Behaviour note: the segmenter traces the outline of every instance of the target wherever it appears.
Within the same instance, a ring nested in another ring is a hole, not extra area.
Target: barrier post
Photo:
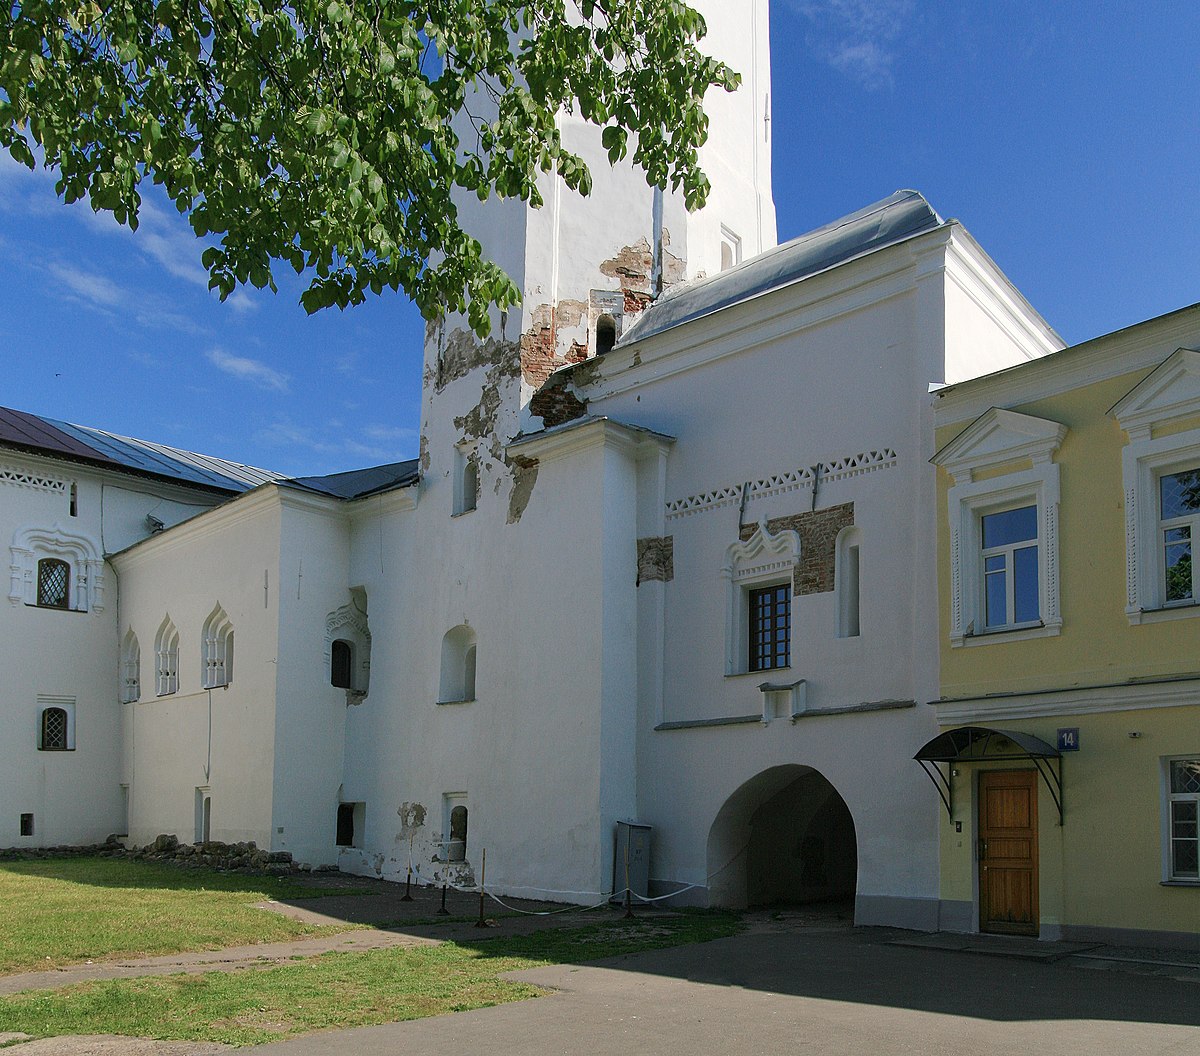
[[[441,896],[441,904],[439,910],[437,911],[437,915],[450,915],[446,905],[447,895],[447,882],[444,880]]]
[[[632,910],[632,893],[630,884],[629,869],[629,842],[627,837],[624,852],[625,896],[625,913],[623,919],[629,919],[634,917]]]
[[[486,871],[486,847],[482,852],[479,899],[479,916],[474,926],[478,928],[482,928],[487,926],[484,914],[484,907]]]
[[[409,845],[408,864],[405,895],[399,900],[404,901],[414,901],[411,892],[412,864],[412,850],[413,836],[410,835]]]

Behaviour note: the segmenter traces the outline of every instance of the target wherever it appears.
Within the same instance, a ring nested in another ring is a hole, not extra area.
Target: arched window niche
[[[450,629],[443,638],[441,657],[441,675],[438,704],[469,702],[476,699],[477,636],[475,630],[464,624]]]
[[[178,667],[179,633],[168,614],[160,626],[155,639],[156,685],[156,696],[163,696],[176,693],[178,689]]]
[[[617,328],[616,321],[612,315],[606,313],[599,316],[596,322],[595,337],[595,355],[600,356],[610,352],[617,342]]]
[[[121,669],[120,698],[122,703],[137,702],[140,698],[140,645],[136,635],[131,628],[123,639],[121,650]]]
[[[233,680],[234,630],[229,617],[219,603],[205,621],[202,634],[202,687],[215,688],[228,686]]]
[[[835,575],[835,589],[838,607],[838,638],[855,638],[860,636],[861,580],[861,533],[858,527],[848,527],[839,532],[836,540]]]
[[[369,691],[371,647],[371,635],[368,624],[366,592],[361,588],[352,588],[350,602],[329,613],[326,618],[325,637],[325,667],[329,686],[345,691],[347,705],[362,703]]]

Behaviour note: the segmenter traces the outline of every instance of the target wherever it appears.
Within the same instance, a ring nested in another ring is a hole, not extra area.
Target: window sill
[[[74,747],[62,748],[50,748],[38,747],[39,752],[53,753],[57,754],[74,752],[76,750]]]
[[[48,605],[40,605],[35,602],[26,602],[26,607],[38,608],[39,610],[66,613],[86,613],[88,609],[78,609],[67,607]]]
[[[477,511],[478,507],[472,507],[472,508],[456,511],[451,514],[451,519],[461,518]]]
[[[1050,624],[1041,623],[1007,628],[1000,628],[980,633],[952,636],[951,642],[953,648],[972,647],[1000,642],[1009,642],[1056,636],[1061,633],[1061,622]]]
[[[1200,602],[1159,608],[1135,610],[1126,612],[1130,625],[1139,625],[1147,623],[1157,623],[1200,616]]]
[[[1200,880],[1189,880],[1169,880],[1161,881],[1159,886],[1165,887],[1186,888],[1200,889]]]
[[[769,678],[776,673],[790,673],[792,669],[789,665],[788,667],[767,668],[765,669],[745,671],[738,671],[725,674],[725,679],[733,679],[746,677]]]
[[[439,707],[475,703],[477,699],[474,697],[455,700],[436,701],[435,705]]]

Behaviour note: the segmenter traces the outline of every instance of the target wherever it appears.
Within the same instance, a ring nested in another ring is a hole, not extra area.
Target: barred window
[[[1173,880],[1200,881],[1200,816],[1200,757],[1169,760],[1168,772],[1169,878]]]
[[[749,649],[748,666],[751,671],[767,670],[790,667],[790,612],[791,584],[787,583],[748,590],[749,617],[748,634]]]
[[[69,609],[69,595],[70,565],[65,561],[52,558],[38,560],[37,571],[37,606],[61,609]]]
[[[64,751],[69,748],[68,737],[68,715],[65,709],[57,707],[49,707],[42,710],[41,723],[41,739],[40,749],[44,751]]]

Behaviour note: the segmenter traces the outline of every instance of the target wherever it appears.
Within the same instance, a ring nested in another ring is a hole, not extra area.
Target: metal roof
[[[418,461],[414,459],[362,469],[320,476],[299,477],[277,480],[278,484],[316,492],[344,500],[356,499],[417,483],[419,478]]]
[[[901,190],[884,199],[758,255],[730,269],[703,280],[673,288],[647,308],[621,339],[618,348],[804,279],[842,263],[942,226],[944,222],[918,191]]]
[[[147,441],[124,437],[94,428],[81,426],[8,408],[0,408],[0,443],[27,450],[154,476],[227,492],[240,493],[264,483],[283,479],[280,474],[230,461]]]

